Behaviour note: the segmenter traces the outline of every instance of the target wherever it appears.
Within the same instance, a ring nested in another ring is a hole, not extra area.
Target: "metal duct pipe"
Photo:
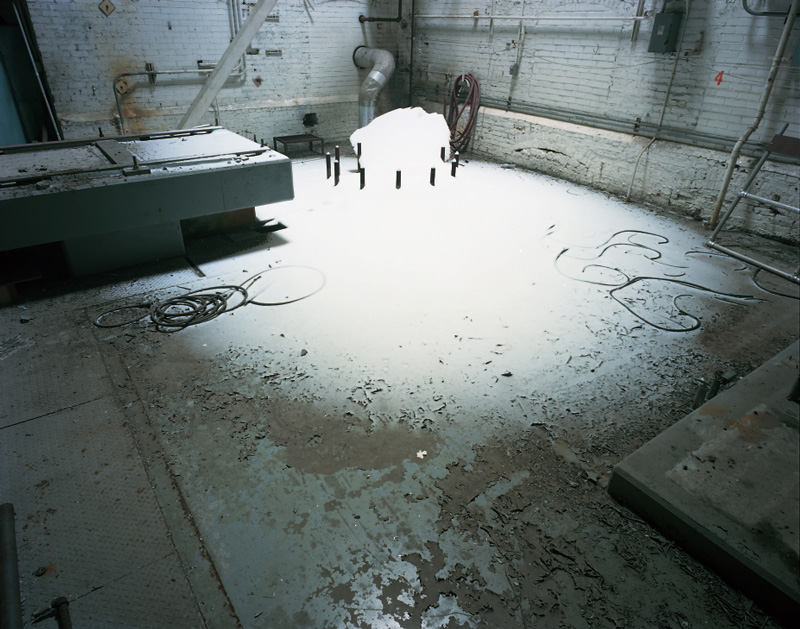
[[[358,68],[372,68],[359,91],[359,129],[367,125],[375,118],[375,104],[379,95],[390,79],[394,70],[395,62],[392,54],[385,50],[360,46],[355,49],[353,56],[353,61]]]

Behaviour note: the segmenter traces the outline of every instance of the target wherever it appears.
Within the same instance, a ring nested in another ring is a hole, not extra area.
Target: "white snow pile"
[[[449,159],[449,149],[450,131],[442,114],[428,113],[418,107],[394,110],[376,118],[368,125],[354,132],[350,137],[354,152],[361,142],[361,157],[360,162],[369,177],[371,172],[405,171],[427,173],[433,167],[441,166],[441,148],[445,146],[445,159]]]

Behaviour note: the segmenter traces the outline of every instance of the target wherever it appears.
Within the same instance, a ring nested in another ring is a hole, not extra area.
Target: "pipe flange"
[[[364,45],[360,45],[355,48],[355,49],[353,53],[352,58],[354,65],[358,68],[362,67],[360,66],[356,63],[355,57],[358,51],[362,48],[368,48],[368,46]]]

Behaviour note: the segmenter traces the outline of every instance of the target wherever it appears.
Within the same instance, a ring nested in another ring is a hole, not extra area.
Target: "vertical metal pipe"
[[[445,162],[446,149],[445,147],[441,147],[440,153],[440,157],[442,162]]]
[[[339,145],[336,145],[335,148],[335,160],[338,162],[340,159],[340,149]]]
[[[326,170],[327,174],[326,178],[330,180],[331,174],[331,156],[330,152],[326,152]]]
[[[756,114],[750,126],[744,131],[732,150],[727,168],[720,191],[716,200],[709,222],[710,227],[715,227],[735,169],[738,158],[745,143],[757,128],[763,118],[769,98],[773,88],[794,23],[800,9],[800,0],[793,0],[787,15],[783,30],[759,103],[757,107]]]
[[[59,629],[72,629],[71,619],[68,608],[69,606],[69,602],[67,598],[63,597],[59,597],[51,601],[51,607],[54,611],[54,613],[57,623]]]
[[[0,506],[0,598],[3,602],[0,606],[0,626],[4,629],[22,629],[23,625],[20,595],[18,563],[15,532],[14,510],[12,504],[5,503]]]
[[[435,187],[436,169],[434,166],[430,171],[430,185]]]
[[[340,176],[340,163],[337,159],[334,163],[334,185],[338,187]]]
[[[654,143],[658,137],[659,132],[663,123],[671,92],[673,86],[678,63],[681,58],[681,50],[689,19],[690,5],[690,0],[685,0],[685,12],[681,26],[675,53],[675,57],[669,82],[668,81],[665,97],[663,102],[657,127],[653,137],[650,141],[640,152],[636,159],[632,175],[627,191],[625,199],[626,201],[630,200],[631,191],[634,183],[640,160],[644,154]]]
[[[359,169],[360,181],[360,189],[363,189],[365,186],[365,171],[364,167]]]
[[[400,189],[401,187],[401,171],[399,170],[397,171],[396,172],[396,189]]]
[[[634,20],[632,29],[631,42],[636,41],[637,36],[640,26],[640,20]],[[639,17],[643,16],[644,10],[644,0],[639,0],[636,10],[636,16]]]
[[[362,148],[361,142],[357,143],[357,158],[359,158],[360,160]]]
[[[457,164],[455,161],[451,163],[451,176],[454,177],[456,176]]]

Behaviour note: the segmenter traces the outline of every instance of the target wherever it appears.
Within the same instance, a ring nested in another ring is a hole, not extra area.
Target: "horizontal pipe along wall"
[[[731,147],[752,119],[783,27],[780,19],[749,16],[738,3],[692,3],[672,87],[666,96],[676,55],[647,52],[654,14],[661,10],[662,2],[645,1],[643,20],[635,20],[637,3],[601,1],[581,9],[560,0],[511,4],[486,2],[477,10],[482,19],[429,18],[424,15],[471,15],[462,2],[416,2],[414,100],[430,111],[441,111],[448,78],[465,71],[474,74],[481,85],[484,110],[478,122],[473,150],[506,162],[512,162],[624,194],[633,174],[633,163],[644,145],[634,136],[659,137],[643,158],[632,189],[632,199],[650,202],[708,219],[709,191],[718,192]],[[750,139],[733,181],[744,180],[748,168],[784,121],[796,120],[800,99],[795,87],[800,71],[787,65],[781,69],[762,124]],[[752,206],[742,219],[742,225],[759,233],[797,240],[797,223],[790,217]],[[771,195],[787,199],[797,195],[796,167],[771,161],[763,184]],[[489,20],[493,5],[497,14],[529,15],[520,28],[520,20]],[[683,10],[684,2],[669,2],[666,10]],[[553,121],[571,122],[563,128],[576,131],[562,133]],[[666,109],[661,130],[657,124],[666,99]],[[792,50],[800,34],[794,32],[788,48]],[[666,172],[677,168],[685,177]],[[504,117],[507,112],[518,112],[519,117]],[[541,126],[542,136],[531,135]],[[618,133],[594,132],[594,128]]]
[[[54,96],[56,110],[68,138],[97,137],[99,127],[106,136],[120,132],[113,88],[118,87],[127,133],[162,131],[176,128],[209,73],[195,72],[217,62],[231,41],[234,25],[230,3],[216,0],[177,0],[167,3],[149,0],[132,3],[116,3],[116,8],[107,18],[91,0],[67,3],[30,0],[29,5],[34,28]],[[362,2],[278,3],[246,51],[244,73],[233,73],[201,122],[221,125],[246,137],[269,138],[308,131],[330,139],[345,139],[357,126],[357,92],[364,78],[351,62],[352,51],[360,44],[390,50],[403,70],[389,84],[379,100],[379,114],[407,102],[410,20],[388,24],[359,24],[358,17],[366,11]],[[145,72],[147,63],[153,64],[155,74],[129,77],[120,86],[112,85],[114,77],[127,72]],[[368,14],[396,10],[397,3],[382,2],[368,8]],[[302,125],[307,113],[316,113],[318,122],[311,130]],[[251,7],[241,4],[242,21],[247,19]],[[158,72],[189,70],[186,74],[172,76]],[[411,10],[404,5],[404,16]]]

